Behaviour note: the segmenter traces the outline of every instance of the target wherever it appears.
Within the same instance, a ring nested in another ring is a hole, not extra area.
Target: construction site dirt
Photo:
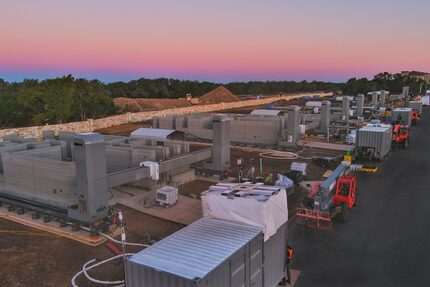
[[[0,219],[0,263],[2,267],[0,274],[0,287],[36,287],[40,286],[47,287],[70,286],[70,280],[82,267],[82,263],[94,258],[103,259],[116,255],[104,245],[96,247],[91,247],[69,239],[59,237],[55,235],[27,227],[4,219]],[[121,205],[117,205],[116,207],[123,211],[126,222],[127,240],[135,242],[147,242],[151,240],[159,240],[182,228],[182,225],[174,223],[137,212]],[[101,270],[92,271],[93,276],[107,280],[117,280],[123,277],[123,270],[118,266],[118,262],[104,266]],[[78,286],[94,286],[83,280],[77,280]],[[140,248],[132,247],[127,247],[127,252],[136,252]]]

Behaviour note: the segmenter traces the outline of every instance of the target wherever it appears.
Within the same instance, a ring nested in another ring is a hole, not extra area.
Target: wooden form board
[[[107,241],[105,237],[101,236],[90,236],[89,232],[82,230],[76,231],[72,231],[70,227],[60,227],[58,222],[52,221],[44,224],[42,217],[41,219],[32,219],[30,211],[22,215],[19,215],[13,212],[9,212],[6,207],[0,207],[0,217],[29,227],[54,234],[77,241],[85,244],[91,246],[99,246]],[[113,237],[118,236],[121,230],[117,229],[113,233],[108,235]]]

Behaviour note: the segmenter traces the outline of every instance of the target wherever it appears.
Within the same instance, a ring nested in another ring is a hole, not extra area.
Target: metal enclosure
[[[348,96],[344,96],[342,99],[342,120],[349,120],[350,110],[350,97]]]
[[[382,159],[388,154],[391,149],[392,133],[392,125],[368,125],[358,130],[357,134],[356,145],[357,149],[369,148],[373,148],[375,153],[375,157],[378,159]]]
[[[409,103],[409,107],[414,110],[418,111],[418,113],[422,114],[423,102],[421,101],[410,101]]]
[[[242,287],[263,287],[263,233],[259,228],[248,225],[214,219],[203,218],[162,240],[150,247],[130,257],[126,264],[126,286],[131,287]]]
[[[328,101],[322,101],[321,106],[321,111],[320,128],[319,128],[321,132],[326,133],[328,132],[328,128],[330,124],[331,105],[332,104]]]
[[[377,92],[373,92],[372,95],[372,106],[374,110],[377,110],[378,106],[378,94]]]
[[[231,142],[237,144],[272,146],[281,145],[280,141],[285,144],[287,137],[287,130],[290,130],[290,134],[300,133],[300,115],[296,115],[300,111],[290,110],[287,106],[288,116],[281,111],[273,111],[263,112],[259,110],[256,114],[227,114],[231,120]],[[182,116],[169,116],[165,119],[157,116],[154,120],[154,127],[159,128],[170,129],[174,128],[185,133],[187,139],[194,140],[207,141],[213,139],[213,114],[205,113],[201,113]],[[318,117],[310,119],[312,123],[306,123],[306,129],[315,128],[319,127],[320,115],[315,115]],[[294,123],[294,126],[290,126],[290,121]],[[290,144],[295,145],[296,143]]]
[[[299,127],[300,121],[300,107],[296,105],[292,105],[287,107],[288,112],[287,125],[287,134],[286,141],[281,145],[292,146],[296,145],[298,140],[299,140],[300,131]]]
[[[380,107],[385,107],[385,103],[386,97],[388,93],[385,91],[381,91],[380,94]]]
[[[287,223],[286,223],[277,230],[276,234],[272,235],[268,240],[264,242],[264,256],[263,260],[264,264],[263,270],[264,278],[264,287],[277,287],[279,283],[285,276],[286,252],[288,236]]]
[[[405,106],[408,107],[409,105],[410,97],[409,90],[409,86],[405,86],[402,91],[402,95],[405,100]]]
[[[108,194],[106,154],[105,143],[104,137],[99,134],[93,133],[76,134],[73,139],[73,149],[76,167],[76,192],[78,196],[78,206],[72,206],[68,211],[70,217],[81,221],[92,222],[105,218],[108,214]]]
[[[357,97],[356,102],[357,100],[357,116],[362,117],[363,115],[364,100],[364,96],[363,94],[359,94]]]
[[[222,172],[226,170],[230,167],[230,152],[231,130],[231,118],[225,115],[220,114],[214,115],[212,124],[213,134],[213,155],[212,160],[207,166],[209,169],[217,171]]]
[[[250,223],[253,225],[261,227],[264,231],[264,266],[263,270],[265,287],[275,287],[285,276],[287,235],[288,203],[286,190],[282,187],[253,184],[219,183],[212,186],[206,191],[201,194],[203,214],[204,218],[214,218],[222,220],[232,220],[246,224]]]
[[[410,108],[396,108],[398,109],[394,109],[392,113],[392,120],[393,122],[400,121],[404,122],[406,125],[411,126],[412,118],[412,109]]]

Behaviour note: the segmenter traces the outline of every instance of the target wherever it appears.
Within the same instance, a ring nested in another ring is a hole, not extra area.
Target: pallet
[[[54,221],[49,222],[45,223],[42,218],[38,219],[32,219],[31,212],[27,210],[27,213],[20,215],[13,212],[8,211],[7,207],[3,206],[0,209],[0,217],[26,226],[50,233],[77,241],[87,245],[95,247],[100,245],[106,242],[108,240],[102,236],[91,236],[89,232],[84,230],[74,231],[71,230],[71,227],[60,227],[58,222]],[[109,234],[110,236],[114,237],[120,234],[120,229],[116,229],[113,233]]]

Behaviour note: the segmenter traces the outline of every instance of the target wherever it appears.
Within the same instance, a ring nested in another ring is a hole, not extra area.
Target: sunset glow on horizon
[[[223,82],[250,80],[317,80],[344,81],[351,77],[370,77],[381,71],[421,70],[430,72],[430,41],[427,21],[430,1],[373,0],[351,1],[334,0],[320,1],[316,0],[288,1],[274,0],[266,1],[224,0],[210,1],[198,0],[176,1],[171,0],[131,1],[96,0],[84,1],[25,0],[21,1],[4,0],[0,12],[0,78],[10,81],[19,81],[25,78],[44,78],[72,74],[77,77],[97,78],[106,81],[129,80],[145,77],[166,77]]]

